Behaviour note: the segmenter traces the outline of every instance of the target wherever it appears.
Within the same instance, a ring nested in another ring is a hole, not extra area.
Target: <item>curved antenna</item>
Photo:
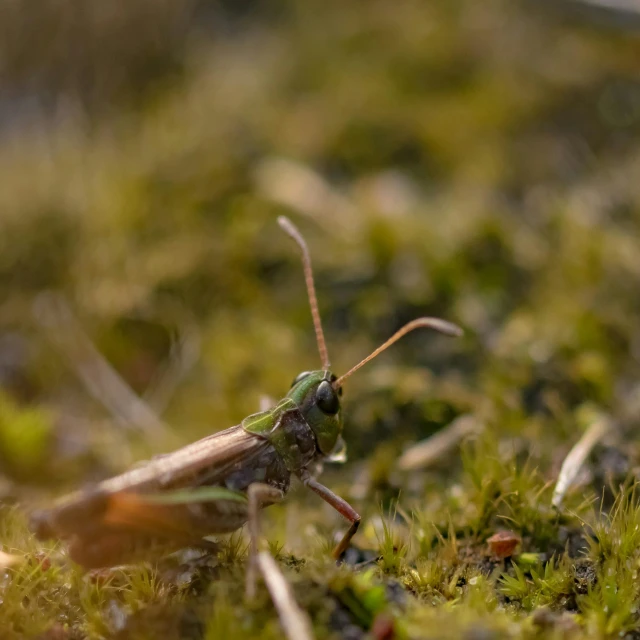
[[[446,335],[457,337],[461,336],[463,332],[461,328],[454,324],[438,318],[426,317],[421,317],[407,323],[395,333],[385,342],[359,363],[352,368],[346,373],[332,383],[334,389],[341,387],[344,381],[364,365],[408,333],[418,328],[428,328],[436,330]]]
[[[301,250],[305,281],[316,337],[318,348],[323,369],[326,371],[330,369],[330,364],[319,312],[312,270],[310,255],[307,244],[298,229],[286,216],[278,216],[278,223],[283,230],[295,241]]]

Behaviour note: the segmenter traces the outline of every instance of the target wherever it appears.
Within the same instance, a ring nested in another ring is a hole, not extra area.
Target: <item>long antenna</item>
[[[359,363],[352,368],[346,373],[332,383],[333,388],[337,389],[342,386],[343,382],[350,376],[364,365],[408,333],[418,328],[430,328],[450,336],[460,336],[464,333],[457,325],[438,318],[426,317],[421,317],[407,323],[395,333],[385,342]]]
[[[301,250],[305,281],[308,295],[318,348],[323,369],[326,371],[330,369],[330,364],[319,312],[312,270],[310,254],[306,242],[297,228],[286,216],[278,216],[278,222],[280,226],[297,244]]]

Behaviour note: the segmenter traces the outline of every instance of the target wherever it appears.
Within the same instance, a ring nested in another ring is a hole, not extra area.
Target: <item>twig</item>
[[[259,400],[259,412],[267,411],[271,409],[276,406],[276,400],[270,396],[266,394],[261,394]]]
[[[595,419],[581,437],[572,448],[563,462],[553,494],[552,501],[552,506],[559,509],[568,489],[575,480],[586,459],[593,448],[611,428],[612,424],[610,419],[606,416],[601,415]]]
[[[466,435],[480,431],[482,427],[475,417],[468,413],[457,418],[444,428],[425,440],[413,445],[400,456],[397,463],[400,470],[413,470],[427,467],[435,463],[458,444]]]
[[[313,640],[311,624],[307,614],[300,608],[295,600],[290,587],[275,561],[267,551],[261,551],[258,555],[258,564],[266,585],[279,616],[286,637],[290,640]]]
[[[62,295],[54,292],[39,294],[34,304],[34,316],[53,344],[59,349],[72,365],[77,376],[94,399],[101,403],[124,428],[134,428],[156,435],[170,431],[167,426],[133,391],[117,373],[100,353],[84,331]]]
[[[592,11],[594,15],[600,15],[605,18],[616,20],[619,25],[628,28],[638,27],[640,16],[640,7],[637,0],[569,0],[568,4],[576,6],[577,8],[581,6],[586,10]]]
[[[171,397],[180,383],[197,361],[200,355],[200,335],[195,326],[189,325],[179,330],[178,338],[173,344],[166,364],[161,372],[156,375],[144,393],[142,398],[157,415],[162,415]]]
[[[311,218],[325,227],[327,231],[333,234],[340,233],[342,239],[358,236],[349,236],[347,232],[355,232],[357,228],[357,211],[353,202],[339,192],[317,172],[307,165],[280,157],[271,157],[261,162],[255,170],[254,179],[258,189],[264,197],[283,205]]]

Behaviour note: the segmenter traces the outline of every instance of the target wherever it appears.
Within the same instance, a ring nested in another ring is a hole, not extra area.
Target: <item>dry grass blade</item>
[[[314,220],[334,236],[339,236],[341,240],[348,240],[359,227],[356,207],[349,199],[340,193],[318,173],[307,165],[278,157],[272,157],[263,161],[258,165],[254,178],[258,189],[266,198],[290,208]]]
[[[2,551],[0,551],[0,569],[3,569],[15,566],[22,563],[25,559],[23,556],[12,554]]]
[[[593,448],[612,427],[611,420],[606,416],[601,415],[594,420],[578,441],[572,448],[563,462],[555,488],[552,497],[552,506],[559,509],[566,493],[575,480],[587,457]]]
[[[307,614],[297,605],[290,587],[275,561],[268,552],[263,551],[258,554],[258,564],[268,590],[278,613],[284,632],[289,640],[313,640],[311,624]]]
[[[397,463],[400,470],[414,470],[430,466],[439,460],[460,443],[465,436],[482,431],[482,426],[474,416],[466,414],[458,417],[445,427],[430,437],[412,446],[401,455]]]
[[[156,435],[170,431],[145,402],[136,395],[104,358],[84,331],[62,295],[54,292],[48,292],[39,295],[34,304],[34,316],[51,341],[71,363],[76,374],[93,398],[102,404],[123,427],[137,429]]]
[[[169,358],[164,368],[154,379],[145,392],[142,399],[156,415],[162,415],[171,397],[182,381],[198,360],[200,356],[201,339],[199,333],[193,324],[182,328],[179,336],[172,348]]]

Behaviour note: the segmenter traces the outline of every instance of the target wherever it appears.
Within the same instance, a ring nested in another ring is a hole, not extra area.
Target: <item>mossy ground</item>
[[[640,108],[636,34],[597,21],[601,16],[508,1],[207,3],[133,2],[109,18],[96,0],[78,17],[72,3],[43,1],[40,14],[21,1],[3,6],[5,81],[0,152],[0,431],[2,550],[28,557],[26,562],[0,573],[0,632],[3,638],[283,638],[278,619],[264,588],[254,603],[243,601],[245,542],[241,535],[226,542],[220,556],[185,556],[89,576],[67,561],[63,547],[37,543],[27,530],[25,512],[68,490],[120,471],[135,462],[238,422],[257,408],[261,394],[280,397],[298,372],[317,367],[318,361],[297,253],[274,222],[278,213],[292,216],[309,241],[333,367],[342,373],[413,316],[438,315],[465,327],[464,339],[414,333],[347,382],[344,402],[349,463],[327,468],[322,479],[363,513],[363,524],[343,565],[335,566],[326,553],[346,524],[314,496],[299,490],[265,512],[264,532],[302,607],[310,613],[317,638],[532,638],[635,637],[640,631],[640,501],[636,492],[640,303]],[[63,295],[83,330],[129,385],[163,415],[172,432],[150,438],[127,429],[88,394],[74,372],[83,362],[69,347],[75,325],[48,325],[52,290]],[[430,469],[402,473],[395,464],[404,447],[430,435],[464,413],[486,426]],[[594,417],[605,413],[615,428],[594,451],[560,511],[551,508],[553,485],[564,457]],[[512,558],[493,558],[486,540],[501,529],[522,537]],[[41,46],[44,24],[56,24],[61,36],[47,54]],[[180,340],[184,362],[174,358]]]

